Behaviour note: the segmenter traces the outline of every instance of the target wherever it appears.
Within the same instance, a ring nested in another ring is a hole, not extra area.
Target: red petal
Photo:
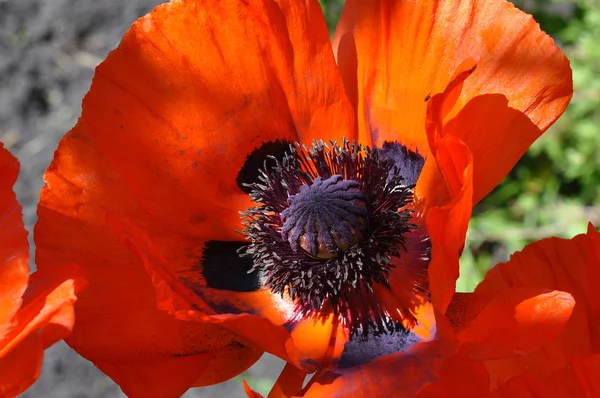
[[[494,359],[528,353],[543,348],[554,340],[563,330],[570,318],[575,304],[573,297],[567,293],[538,288],[516,288],[497,292],[476,317],[458,332],[456,336],[459,342],[463,344],[460,354],[472,359]],[[484,300],[488,300],[491,295],[483,294]]]
[[[71,330],[73,323],[73,310],[72,305],[75,300],[75,288],[82,285],[80,280],[74,280],[73,267],[60,267],[50,274],[44,275],[38,271],[29,278],[29,249],[26,232],[23,225],[20,206],[12,189],[17,177],[19,169],[18,161],[0,144],[0,310],[0,396],[15,396],[26,390],[38,377],[44,349],[66,336]]]
[[[490,389],[489,378],[487,371],[483,363],[479,361],[472,361],[460,359],[449,359],[444,361],[441,370],[440,377],[438,381],[425,387],[417,396],[418,398],[449,397],[474,398],[479,398],[488,394]]]
[[[13,191],[13,187],[19,172],[19,163],[0,142],[0,281],[0,340],[11,326],[11,318],[21,306],[21,298],[27,285],[29,270],[28,262],[29,256],[29,248],[27,238],[27,233],[23,225],[22,216],[22,210]]]
[[[224,291],[203,287],[193,290],[171,271],[171,267],[161,256],[143,231],[121,216],[109,212],[107,222],[128,247],[139,257],[150,276],[156,292],[157,307],[181,320],[194,322],[200,327],[210,324],[218,325],[229,330],[255,345],[280,357],[285,360],[299,364],[292,347],[293,346],[289,332],[282,326],[290,317],[274,301],[276,297],[268,291],[263,290],[255,292],[243,293]],[[215,309],[223,308],[222,312]],[[232,314],[230,310],[237,310]]]
[[[585,279],[587,283],[585,287],[587,292],[587,299],[590,303],[590,307],[592,322],[600,328],[600,289],[597,288],[600,281],[600,233],[598,233],[593,225],[589,223],[584,246],[585,253],[586,275]],[[600,330],[596,336],[596,346],[600,353]],[[576,292],[572,292],[578,301],[583,299]]]
[[[586,235],[580,235],[570,240],[552,238],[539,241],[527,246],[522,252],[515,253],[507,263],[500,264],[489,271],[484,280],[476,289],[476,293],[487,293],[509,288],[549,289],[560,290],[570,293],[577,304],[569,321],[558,339],[542,349],[525,355],[488,363],[488,368],[493,378],[493,383],[501,383],[526,371],[544,378],[568,363],[574,357],[600,352],[600,324],[598,315],[600,311],[600,297],[597,292],[597,286],[600,279],[598,255],[600,248],[600,234],[591,227]]]
[[[303,387],[304,381],[307,375],[307,373],[290,364],[286,364],[275,384],[268,396],[268,398],[286,398],[299,395],[299,394]]]
[[[250,388],[245,379],[243,379],[243,384],[245,392],[246,393],[248,398],[263,398],[263,396]]]
[[[158,307],[181,320],[218,325],[238,335],[240,339],[298,366],[302,365],[306,372],[313,372],[323,361],[330,362],[340,357],[348,335],[344,329],[335,327],[332,316],[327,319],[304,319],[284,327],[293,316],[293,305],[265,289],[254,292],[238,292],[222,291],[205,287],[199,287],[193,290],[170,271],[170,267],[160,255],[143,231],[116,214],[110,213],[107,221],[126,244],[142,261],[152,280],[156,291]],[[245,356],[237,355],[245,360]]]
[[[544,378],[539,378],[532,374],[528,373],[509,381],[497,389],[490,397],[498,398],[507,397],[532,398],[560,398],[583,397],[596,397],[600,396],[600,380],[597,375],[600,374],[600,355],[596,354],[585,358],[576,358],[570,362],[569,366],[566,366],[553,373],[550,377]]]
[[[23,339],[20,344],[16,345],[10,350],[0,355],[0,396],[5,397],[14,397],[25,391],[38,379],[43,359],[44,347],[40,338],[35,334],[30,334]]]
[[[135,23],[118,48],[98,67],[91,90],[84,100],[82,117],[96,149],[108,159],[145,208],[182,233],[187,230],[217,239],[217,234],[239,239],[235,232],[239,225],[238,211],[248,207],[248,198],[236,186],[236,178],[248,154],[265,142],[283,139],[310,144],[313,138],[353,138],[354,118],[351,107],[344,95],[342,84],[329,45],[329,36],[317,1],[276,3],[271,1],[257,1],[250,4],[233,0],[215,2],[205,1],[176,1],[156,8],[151,14]]]
[[[505,1],[467,0],[458,1],[378,0],[347,0],[333,43],[346,89],[355,104],[358,115],[359,137],[367,143],[372,136],[373,145],[381,145],[385,140],[401,142],[425,155],[429,153],[424,127],[428,97],[442,91],[464,62],[471,59],[478,59],[478,68],[465,83],[452,108],[446,109],[442,116],[447,128],[468,146],[474,156],[474,204],[498,184],[532,143],[563,113],[572,95],[572,80],[568,60],[532,18]]]
[[[467,149],[468,155],[458,155],[455,159],[459,168],[448,165],[444,166],[444,161],[448,162],[451,152],[447,150],[438,150],[438,142],[448,135],[443,125],[443,116],[446,109],[451,108],[459,95],[465,80],[472,74],[476,67],[471,59],[457,70],[456,75],[448,84],[446,88],[442,93],[434,95],[429,101],[427,109],[426,129],[429,146],[433,156],[426,161],[418,181],[415,191],[416,195],[424,202],[426,207],[442,206],[459,195],[461,184],[459,176],[461,162],[466,167],[467,163],[471,163],[470,178],[472,181],[473,167],[473,154]]]
[[[23,304],[12,320],[12,328],[0,338],[0,396],[14,396],[24,391],[38,378],[44,350],[70,333],[74,323],[73,304],[76,300],[75,293],[85,285],[73,267],[66,266],[58,268],[51,273],[38,271],[32,275],[30,285],[24,295]]]
[[[452,136],[445,136],[436,141],[436,160],[440,171],[445,178],[447,186],[453,196],[452,201],[440,207],[433,207],[426,214],[427,230],[431,240],[431,262],[428,269],[431,297],[434,307],[439,314],[444,314],[454,294],[456,281],[459,275],[459,266],[458,259],[463,247],[472,207],[472,177],[473,169],[471,156],[466,146],[456,138]],[[417,191],[422,181],[421,177],[417,185]]]

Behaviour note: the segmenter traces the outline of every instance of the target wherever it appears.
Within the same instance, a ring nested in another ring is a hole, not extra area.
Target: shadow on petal
[[[461,357],[478,360],[487,360],[494,359],[532,352],[544,347],[555,339],[563,330],[570,318],[575,304],[573,297],[568,293],[539,288],[516,288],[497,292],[493,295],[483,294],[480,299],[487,302],[483,305],[474,300],[469,303],[477,308],[473,311],[463,307],[462,311],[468,315],[480,311],[466,326],[457,331],[456,338],[462,344],[459,353]],[[476,298],[478,293],[472,293]]]
[[[268,292],[261,291],[249,293],[234,293],[237,298],[244,297],[248,300],[241,300],[237,303],[244,307],[237,309],[236,313],[219,313],[206,301],[202,291],[195,291],[186,286],[183,281],[171,272],[165,261],[154,247],[144,232],[122,216],[112,213],[107,213],[107,222],[124,243],[139,257],[151,278],[157,295],[157,306],[168,313],[181,320],[213,324],[226,328],[250,343],[255,345],[289,362],[299,365],[290,334],[282,325],[276,325],[260,313],[260,309],[271,310],[269,306],[262,305],[258,307],[253,307],[254,299]],[[210,291],[221,300],[226,300],[228,305],[232,305],[236,300],[230,301],[225,298],[230,292],[207,289],[210,297]],[[214,308],[228,308],[217,300]],[[256,315],[245,313],[250,307],[254,308]],[[281,315],[279,319],[285,319]]]

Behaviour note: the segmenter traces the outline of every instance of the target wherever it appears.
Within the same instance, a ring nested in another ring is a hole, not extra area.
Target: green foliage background
[[[461,259],[461,275],[456,288],[460,291],[471,291],[483,277],[486,271],[496,263],[508,260],[510,254],[522,249],[528,243],[549,236],[560,236],[569,238],[586,230],[587,221],[600,225],[600,83],[600,0],[578,0],[555,2],[536,0],[517,0],[514,5],[532,14],[543,30],[552,36],[570,60],[573,71],[575,95],[565,114],[529,150],[503,182],[475,208],[469,227],[466,246]],[[344,0],[320,0],[332,33],[344,3]]]

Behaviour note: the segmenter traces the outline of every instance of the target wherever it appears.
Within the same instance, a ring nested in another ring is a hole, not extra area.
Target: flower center
[[[337,258],[341,252],[345,251],[363,239],[368,215],[366,208],[366,200],[358,182],[353,180],[344,180],[341,175],[334,175],[328,178],[317,177],[311,185],[304,184],[300,187],[300,192],[288,198],[289,207],[281,212],[281,219],[283,223],[282,234],[283,239],[287,240],[295,252],[301,248],[312,256],[322,259]]]
[[[251,271],[258,271],[262,284],[275,293],[289,296],[296,304],[297,317],[336,315],[353,334],[379,333],[398,329],[398,314],[410,314],[410,308],[388,308],[383,304],[378,292],[382,289],[389,291],[390,273],[407,250],[405,238],[416,226],[411,223],[412,213],[410,209],[414,181],[406,182],[407,173],[399,170],[397,159],[386,155],[386,149],[374,150],[344,141],[341,146],[317,142],[309,149],[293,144],[282,159],[271,158],[271,165],[262,167],[257,183],[244,184],[256,206],[242,213],[245,227],[243,233],[251,243],[241,249],[240,255],[252,257],[253,267]],[[418,268],[402,275],[414,276],[414,281],[406,280],[408,292],[426,289],[426,269]],[[407,306],[414,305],[412,299],[407,301]]]

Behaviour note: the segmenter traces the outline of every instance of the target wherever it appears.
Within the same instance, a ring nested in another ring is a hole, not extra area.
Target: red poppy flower
[[[36,272],[30,276],[28,263],[29,253],[27,234],[22,221],[21,208],[12,189],[19,171],[19,162],[0,144],[0,315],[0,396],[5,397],[15,396],[26,390],[38,377],[42,361],[44,349],[66,336],[70,332],[73,322],[73,305],[76,290],[82,287],[81,279],[74,277],[74,268],[66,266],[44,273]]]
[[[113,378],[129,396],[176,396],[191,387],[220,382],[244,371],[266,350],[290,362],[276,388],[286,393],[293,390],[307,372],[319,370],[314,382],[322,382],[327,369],[365,368],[360,380],[368,384],[371,377],[386,377],[382,370],[397,359],[424,365],[393,381],[408,393],[453,371],[440,359],[455,356],[459,347],[467,353],[456,360],[468,367],[472,358],[500,358],[542,346],[561,330],[573,307],[571,296],[542,289],[517,289],[480,301],[486,309],[467,325],[460,342],[444,315],[454,294],[460,253],[472,207],[507,174],[522,154],[563,112],[573,91],[568,61],[530,17],[504,2],[347,1],[332,47],[318,1],[238,1],[180,0],[159,7],[134,24],[121,43],[97,69],[80,121],[63,139],[45,176],[36,229],[37,261],[42,270],[67,262],[83,263],[90,285],[77,303],[78,322],[67,343]],[[512,333],[498,335],[490,322],[498,312]],[[559,306],[552,315],[542,311],[543,304]],[[520,318],[535,315],[538,322],[519,324]],[[479,348],[481,332],[493,341]]]

